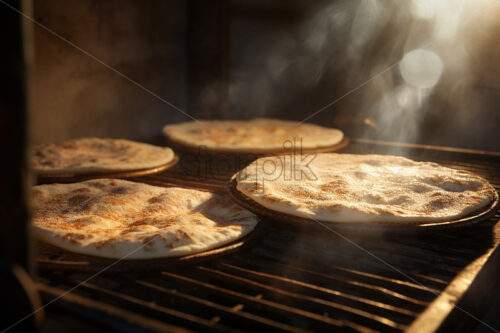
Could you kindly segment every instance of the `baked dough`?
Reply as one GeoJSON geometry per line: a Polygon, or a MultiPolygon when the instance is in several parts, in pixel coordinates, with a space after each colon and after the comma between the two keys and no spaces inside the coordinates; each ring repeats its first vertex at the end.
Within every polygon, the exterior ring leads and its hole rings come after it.
{"type": "Polygon", "coordinates": [[[261,205],[271,210],[296,216],[330,222],[365,223],[374,222],[405,223],[414,224],[443,221],[452,221],[463,217],[473,212],[484,209],[497,198],[496,190],[484,179],[467,171],[457,170],[428,162],[417,162],[403,157],[383,155],[329,154],[311,155],[308,159],[301,156],[285,156],[265,157],[256,160],[237,174],[237,190],[261,205]]]}
{"type": "Polygon", "coordinates": [[[149,144],[142,143],[121,139],[79,138],[53,143],[39,145],[35,147],[32,152],[32,167],[36,174],[77,174],[100,173],[148,169],[158,167],[172,162],[174,158],[174,153],[170,148],[154,146],[149,144]]]}
{"type": "Polygon", "coordinates": [[[185,122],[180,124],[168,125],[163,128],[163,133],[170,142],[194,148],[205,147],[208,151],[217,152],[252,153],[272,153],[303,149],[309,149],[329,147],[338,144],[343,138],[343,133],[339,130],[311,124],[271,119],[258,118],[249,120],[209,120],[185,122]]]}
{"type": "Polygon", "coordinates": [[[34,186],[32,193],[34,234],[40,240],[70,251],[83,254],[110,258],[143,259],[184,256],[213,249],[237,240],[251,232],[259,221],[255,215],[232,202],[227,195],[176,187],[159,187],[124,180],[104,179],[98,179],[72,184],[54,184],[34,186]]]}

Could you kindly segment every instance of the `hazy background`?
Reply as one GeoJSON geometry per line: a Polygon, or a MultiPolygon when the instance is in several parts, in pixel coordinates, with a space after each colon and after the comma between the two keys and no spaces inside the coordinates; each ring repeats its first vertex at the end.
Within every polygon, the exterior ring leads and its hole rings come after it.
{"type": "MultiPolygon", "coordinates": [[[[49,0],[34,2],[35,19],[163,98],[196,117],[209,118],[235,118],[274,117],[307,121],[341,128],[350,136],[386,140],[435,144],[500,151],[500,3],[494,0],[421,0],[417,1],[379,0],[291,1],[235,0],[227,1],[227,73],[223,83],[217,76],[190,90],[188,86],[193,69],[186,60],[189,23],[188,1],[144,1],[49,0]],[[195,108],[188,102],[195,99],[201,101],[195,108]],[[221,85],[227,88],[222,94],[221,85]]],[[[35,48],[34,97],[31,110],[33,143],[39,143],[81,136],[121,137],[142,140],[158,137],[163,124],[189,120],[185,116],[46,31],[35,26],[35,48]]],[[[205,45],[219,44],[219,39],[207,34],[205,45]]]]}

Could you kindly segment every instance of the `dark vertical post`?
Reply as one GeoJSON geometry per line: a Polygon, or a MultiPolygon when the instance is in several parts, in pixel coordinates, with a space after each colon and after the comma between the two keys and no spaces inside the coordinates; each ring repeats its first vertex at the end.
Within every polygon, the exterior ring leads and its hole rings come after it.
{"type": "MultiPolygon", "coordinates": [[[[28,218],[27,207],[25,198],[26,180],[26,166],[25,151],[27,144],[27,96],[25,86],[25,72],[22,29],[20,15],[1,4],[0,15],[0,44],[4,50],[0,53],[0,148],[2,154],[2,163],[0,163],[0,198],[2,205],[0,212],[0,252],[2,261],[16,262],[26,269],[30,269],[29,247],[28,218]]],[[[7,1],[16,8],[20,8],[20,1],[7,1]]]]}
{"type": "Polygon", "coordinates": [[[229,77],[228,68],[229,64],[228,53],[228,0],[189,0],[187,4],[187,51],[188,95],[188,112],[197,118],[225,118],[229,117],[228,104],[228,83],[229,77]]]}
{"type": "MultiPolygon", "coordinates": [[[[10,328],[13,332],[22,331],[33,331],[40,316],[40,311],[12,327],[16,322],[32,313],[35,308],[40,306],[36,291],[30,277],[26,272],[31,272],[31,246],[28,207],[27,203],[28,177],[26,165],[27,131],[28,127],[27,122],[28,91],[27,86],[27,53],[31,39],[27,30],[28,25],[23,25],[23,17],[15,10],[21,10],[22,0],[8,0],[5,4],[0,2],[0,44],[2,48],[0,55],[0,148],[2,159],[0,166],[0,273],[2,277],[1,289],[2,301],[5,305],[0,318],[0,329],[10,328]]],[[[26,1],[25,7],[31,8],[30,3],[26,1]]]]}

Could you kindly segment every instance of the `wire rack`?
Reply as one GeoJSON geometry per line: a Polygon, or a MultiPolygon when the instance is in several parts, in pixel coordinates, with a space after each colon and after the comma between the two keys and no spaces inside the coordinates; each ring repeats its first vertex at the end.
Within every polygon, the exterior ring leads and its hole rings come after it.
{"type": "MultiPolygon", "coordinates": [[[[160,331],[190,330],[197,331],[354,331],[361,332],[384,331],[433,331],[446,326],[456,310],[455,304],[461,304],[482,273],[500,265],[497,247],[500,231],[497,225],[498,213],[487,221],[469,228],[418,233],[404,236],[375,231],[363,234],[334,233],[321,227],[299,228],[264,220],[261,235],[252,245],[229,255],[188,266],[166,270],[120,274],[100,274],[67,294],[64,292],[88,278],[91,274],[53,270],[40,271],[38,285],[45,302],[64,295],[50,306],[55,312],[62,311],[67,315],[77,316],[106,329],[160,331]]],[[[500,155],[423,146],[409,146],[353,140],[342,152],[404,154],[418,160],[427,160],[471,171],[487,179],[500,190],[500,155]]],[[[203,177],[175,167],[157,175],[146,176],[136,179],[162,185],[179,183],[221,190],[233,172],[221,172],[215,177],[203,177]]],[[[494,282],[481,284],[481,293],[487,295],[494,282]]]]}

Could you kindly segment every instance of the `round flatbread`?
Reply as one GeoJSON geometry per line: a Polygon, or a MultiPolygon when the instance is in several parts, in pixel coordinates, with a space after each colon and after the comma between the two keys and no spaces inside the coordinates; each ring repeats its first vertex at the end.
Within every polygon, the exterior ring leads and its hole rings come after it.
{"type": "Polygon", "coordinates": [[[303,149],[311,149],[329,147],[338,144],[343,138],[343,133],[339,130],[311,124],[280,120],[259,118],[250,120],[211,120],[195,121],[172,125],[168,125],[163,128],[163,133],[170,142],[193,148],[203,147],[212,152],[257,153],[272,153],[303,149]]]}
{"type": "Polygon", "coordinates": [[[305,218],[331,222],[361,223],[380,222],[415,224],[444,221],[453,221],[478,210],[484,209],[493,203],[497,196],[494,188],[485,179],[466,171],[452,169],[429,162],[417,162],[403,157],[382,155],[368,155],[330,154],[283,156],[259,158],[236,175],[237,190],[247,197],[270,210],[305,218]]]}
{"type": "Polygon", "coordinates": [[[35,186],[32,191],[33,200],[33,221],[35,236],[40,240],[76,253],[110,258],[141,259],[182,256],[205,251],[233,242],[251,232],[259,221],[255,215],[232,202],[229,196],[196,190],[174,187],[166,188],[122,180],[98,179],[72,184],[55,184],[35,186]]]}
{"type": "Polygon", "coordinates": [[[142,143],[121,139],[79,138],[54,143],[38,145],[32,150],[32,166],[34,171],[38,174],[77,174],[102,173],[120,171],[140,170],[158,167],[172,162],[174,158],[174,154],[171,148],[154,146],[149,144],[142,143]]]}

